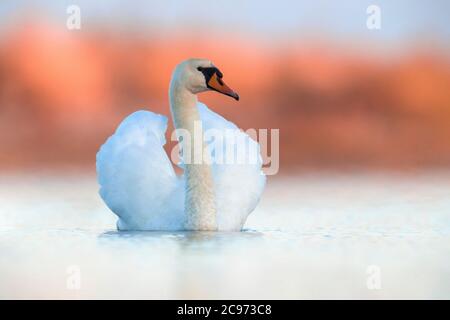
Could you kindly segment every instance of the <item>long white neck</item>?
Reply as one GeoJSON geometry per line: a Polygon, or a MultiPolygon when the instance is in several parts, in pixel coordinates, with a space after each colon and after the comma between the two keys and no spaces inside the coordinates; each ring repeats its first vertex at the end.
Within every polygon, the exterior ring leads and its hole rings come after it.
{"type": "Polygon", "coordinates": [[[206,145],[203,141],[203,132],[200,126],[201,122],[199,113],[197,107],[197,96],[191,92],[177,82],[172,80],[169,91],[169,97],[171,110],[175,128],[179,131],[178,138],[180,144],[182,145],[183,155],[190,154],[190,159],[184,159],[187,164],[185,164],[185,201],[186,223],[185,228],[188,230],[217,230],[216,212],[214,186],[211,168],[206,145]],[[198,152],[202,153],[200,163],[197,163],[196,158],[198,152]],[[183,139],[180,139],[180,134],[183,130],[187,133],[187,137],[183,135],[183,139]],[[198,151],[199,144],[202,146],[198,151]]]}

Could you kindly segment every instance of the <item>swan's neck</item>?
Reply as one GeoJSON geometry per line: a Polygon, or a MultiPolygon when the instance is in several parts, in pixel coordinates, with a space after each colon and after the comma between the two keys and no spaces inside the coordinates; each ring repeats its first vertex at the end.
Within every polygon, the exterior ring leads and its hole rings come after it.
{"type": "Polygon", "coordinates": [[[209,159],[204,158],[209,156],[206,145],[203,141],[203,132],[200,126],[201,122],[199,112],[197,106],[197,96],[182,86],[178,85],[176,82],[172,82],[169,91],[169,95],[171,110],[175,128],[179,131],[178,136],[179,143],[182,145],[183,154],[190,154],[190,159],[189,164],[185,164],[185,196],[186,230],[217,230],[214,188],[212,173],[209,159]],[[195,152],[202,151],[202,159],[200,164],[195,160],[195,152]],[[183,141],[186,137],[180,139],[180,135],[183,131],[187,131],[190,141],[183,141]],[[202,150],[198,150],[199,138],[201,142],[202,150]]]}

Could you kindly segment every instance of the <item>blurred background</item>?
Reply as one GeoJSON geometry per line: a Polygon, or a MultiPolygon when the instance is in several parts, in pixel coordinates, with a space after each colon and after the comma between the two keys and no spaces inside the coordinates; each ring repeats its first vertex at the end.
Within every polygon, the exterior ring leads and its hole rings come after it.
{"type": "Polygon", "coordinates": [[[138,109],[148,109],[169,116],[167,92],[171,71],[178,62],[189,57],[209,57],[223,72],[227,83],[241,95],[239,103],[213,93],[202,94],[200,99],[242,128],[280,128],[280,173],[289,173],[296,170],[337,169],[389,169],[399,170],[450,167],[450,29],[448,22],[449,1],[376,1],[381,10],[381,30],[371,30],[366,27],[367,8],[373,1],[276,1],[196,1],[44,1],[0,1],[0,170],[77,168],[94,171],[96,151],[126,115],[138,109]],[[66,27],[67,9],[73,3],[81,9],[81,30],[70,30],[66,27]]]}

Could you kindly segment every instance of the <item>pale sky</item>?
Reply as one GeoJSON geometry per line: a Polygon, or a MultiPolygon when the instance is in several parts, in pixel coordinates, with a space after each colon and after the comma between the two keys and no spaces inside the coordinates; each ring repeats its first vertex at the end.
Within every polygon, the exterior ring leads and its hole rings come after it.
{"type": "Polygon", "coordinates": [[[96,27],[147,32],[168,32],[180,30],[193,29],[199,32],[208,32],[212,30],[242,34],[246,33],[269,38],[284,38],[292,36],[304,36],[321,34],[341,39],[364,39],[368,37],[391,41],[407,41],[430,37],[444,43],[450,42],[450,25],[449,20],[450,0],[435,0],[431,1],[421,0],[320,0],[310,1],[278,0],[274,1],[246,0],[241,1],[183,0],[154,1],[150,0],[62,0],[58,1],[46,0],[0,0],[0,24],[6,26],[22,23],[21,19],[27,19],[34,14],[43,13],[53,20],[63,22],[67,17],[66,9],[69,4],[80,5],[83,27],[96,27]],[[371,3],[381,7],[382,29],[371,33],[366,27],[366,9],[371,3]]]}

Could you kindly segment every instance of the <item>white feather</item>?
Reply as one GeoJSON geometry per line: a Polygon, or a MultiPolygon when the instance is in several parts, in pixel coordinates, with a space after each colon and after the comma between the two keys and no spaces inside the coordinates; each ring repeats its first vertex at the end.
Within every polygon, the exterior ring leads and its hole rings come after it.
{"type": "MultiPolygon", "coordinates": [[[[111,210],[119,217],[117,225],[119,230],[182,230],[186,219],[184,209],[184,177],[176,175],[171,162],[164,149],[167,118],[149,111],[137,111],[124,119],[116,131],[99,150],[96,164],[101,197],[111,210]]],[[[258,143],[241,131],[232,123],[210,110],[203,104],[199,103],[198,107],[204,130],[216,129],[224,134],[215,139],[222,139],[222,146],[232,145],[235,153],[244,157],[244,163],[223,164],[218,161],[219,153],[211,155],[217,216],[218,231],[237,231],[241,230],[248,216],[256,207],[265,185],[265,175],[261,172],[262,164],[258,143]],[[249,161],[252,154],[257,154],[256,161],[249,161]],[[233,130],[233,135],[226,134],[226,129],[233,130]]],[[[225,159],[231,150],[227,148],[224,152],[225,159]]]]}

